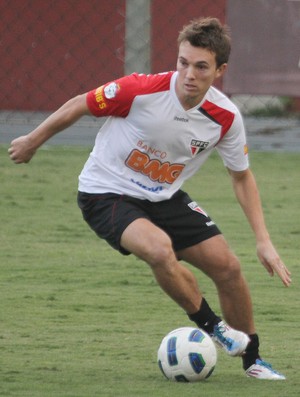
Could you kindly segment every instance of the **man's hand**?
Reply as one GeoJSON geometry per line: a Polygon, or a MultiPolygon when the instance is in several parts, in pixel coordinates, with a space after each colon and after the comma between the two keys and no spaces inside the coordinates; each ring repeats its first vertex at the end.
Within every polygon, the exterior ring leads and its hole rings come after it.
{"type": "Polygon", "coordinates": [[[36,152],[36,148],[33,148],[32,143],[29,137],[27,136],[22,136],[13,140],[9,149],[8,150],[9,155],[12,161],[13,161],[17,164],[24,163],[28,163],[36,152]]]}
{"type": "Polygon", "coordinates": [[[257,243],[257,253],[258,257],[271,276],[274,276],[274,273],[277,273],[284,285],[288,287],[291,283],[291,274],[285,265],[281,260],[275,248],[270,240],[265,240],[267,241],[257,243]]]}
{"type": "Polygon", "coordinates": [[[52,114],[31,132],[27,135],[15,139],[11,142],[11,146],[8,150],[11,160],[18,164],[21,163],[28,163],[35,153],[37,149],[49,139],[57,133],[64,130],[72,125],[84,115],[91,115],[87,103],[86,98],[87,94],[78,95],[71,99],[61,106],[57,111],[52,114]]]}

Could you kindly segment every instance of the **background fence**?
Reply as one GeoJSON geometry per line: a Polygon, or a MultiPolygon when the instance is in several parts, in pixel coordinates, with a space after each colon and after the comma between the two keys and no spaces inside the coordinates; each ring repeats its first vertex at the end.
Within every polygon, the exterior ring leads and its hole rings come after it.
{"type": "MultiPolygon", "coordinates": [[[[0,143],[29,130],[48,114],[74,95],[87,91],[105,82],[132,72],[154,73],[174,69],[176,63],[178,31],[194,17],[213,16],[230,25],[232,31],[233,49],[228,72],[222,81],[217,82],[217,86],[230,95],[244,113],[249,135],[259,133],[273,135],[273,150],[276,146],[276,134],[289,133],[287,137],[294,147],[300,136],[299,116],[300,78],[300,0],[220,0],[210,1],[180,0],[175,3],[170,0],[48,0],[0,0],[0,54],[1,58],[0,79],[1,83],[0,98],[0,143]]],[[[82,129],[91,128],[91,140],[100,121],[83,119],[73,130],[75,143],[90,143],[89,135],[85,133],[83,140],[80,136],[82,129]]]]}

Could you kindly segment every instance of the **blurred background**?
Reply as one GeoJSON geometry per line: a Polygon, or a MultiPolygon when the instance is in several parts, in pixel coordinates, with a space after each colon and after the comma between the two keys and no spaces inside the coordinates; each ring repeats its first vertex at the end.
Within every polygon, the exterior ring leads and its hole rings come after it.
{"type": "MultiPolygon", "coordinates": [[[[216,85],[236,103],[243,114],[248,134],[249,145],[253,150],[291,151],[300,150],[300,0],[176,0],[61,0],[0,0],[0,57],[1,61],[0,76],[1,85],[0,96],[0,143],[7,144],[13,138],[28,132],[43,120],[47,115],[73,96],[85,92],[111,80],[133,72],[154,73],[172,70],[176,67],[178,31],[192,19],[204,16],[214,16],[230,26],[232,37],[232,52],[227,73],[216,85]]],[[[92,117],[82,119],[66,132],[51,139],[49,144],[92,145],[96,134],[103,121],[92,117]]]]}

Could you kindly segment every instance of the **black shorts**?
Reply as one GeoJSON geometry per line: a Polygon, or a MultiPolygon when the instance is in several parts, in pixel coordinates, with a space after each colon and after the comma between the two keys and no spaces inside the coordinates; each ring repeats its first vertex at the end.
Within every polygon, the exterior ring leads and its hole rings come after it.
{"type": "Polygon", "coordinates": [[[141,200],[124,195],[120,195],[111,193],[99,194],[93,194],[78,192],[78,204],[82,212],[84,219],[100,238],[104,239],[114,248],[126,255],[131,254],[120,246],[120,240],[123,232],[130,223],[139,218],[146,218],[166,232],[172,240],[174,251],[178,251],[196,244],[221,233],[217,226],[214,223],[196,203],[184,192],[180,190],[170,199],[158,202],[151,202],[147,200],[141,200]]]}

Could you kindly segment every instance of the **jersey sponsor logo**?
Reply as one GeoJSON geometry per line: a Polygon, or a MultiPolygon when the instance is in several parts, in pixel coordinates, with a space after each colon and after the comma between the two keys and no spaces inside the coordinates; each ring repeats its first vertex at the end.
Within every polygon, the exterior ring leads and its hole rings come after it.
{"type": "Polygon", "coordinates": [[[132,178],[131,177],[131,182],[135,183],[137,185],[141,188],[150,192],[157,193],[157,194],[164,189],[163,188],[162,186],[151,187],[147,186],[140,182],[135,180],[132,178]]]}
{"type": "Polygon", "coordinates": [[[206,149],[209,144],[209,142],[202,141],[193,139],[192,141],[191,139],[190,147],[193,158],[194,157],[201,152],[206,149]]]}
{"type": "Polygon", "coordinates": [[[111,99],[115,97],[117,93],[120,88],[119,84],[112,82],[105,86],[104,90],[104,94],[107,99],[111,99]]]}
{"type": "Polygon", "coordinates": [[[189,203],[188,204],[188,205],[192,210],[202,214],[203,215],[207,217],[208,217],[208,216],[204,210],[199,206],[197,202],[193,201],[189,203]]]}
{"type": "Polygon", "coordinates": [[[157,159],[151,159],[148,154],[141,152],[135,148],[129,155],[125,162],[126,166],[135,171],[149,177],[153,181],[161,183],[166,183],[171,184],[178,178],[185,166],[184,164],[177,164],[179,163],[172,164],[169,162],[162,162],[157,159]]]}
{"type": "Polygon", "coordinates": [[[137,143],[137,146],[143,150],[143,152],[148,153],[152,155],[153,155],[158,158],[163,159],[166,157],[167,157],[167,153],[164,151],[158,150],[160,149],[153,148],[150,146],[146,144],[141,140],[140,139],[137,143]]]}
{"type": "Polygon", "coordinates": [[[97,88],[95,92],[95,99],[98,104],[99,109],[103,109],[107,107],[103,93],[103,86],[101,86],[97,88]]]}

